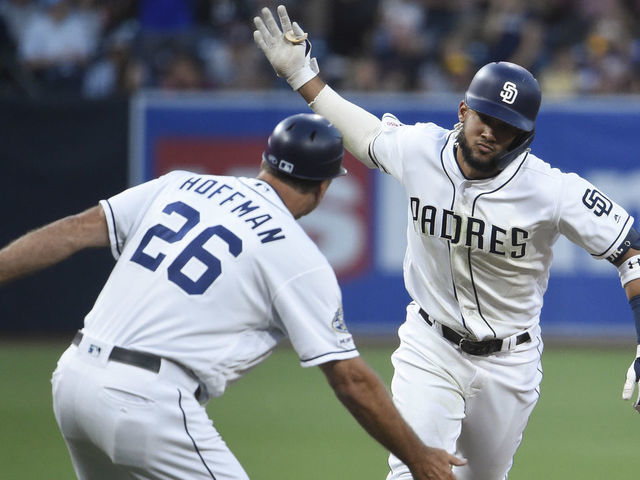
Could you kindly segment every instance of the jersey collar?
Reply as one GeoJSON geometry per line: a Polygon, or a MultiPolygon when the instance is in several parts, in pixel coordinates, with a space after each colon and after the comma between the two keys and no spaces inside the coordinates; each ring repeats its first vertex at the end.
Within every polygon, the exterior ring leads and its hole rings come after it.
{"type": "Polygon", "coordinates": [[[245,177],[240,177],[239,181],[279,209],[281,210],[293,218],[293,216],[286,206],[281,198],[274,188],[267,182],[261,179],[245,177]]]}

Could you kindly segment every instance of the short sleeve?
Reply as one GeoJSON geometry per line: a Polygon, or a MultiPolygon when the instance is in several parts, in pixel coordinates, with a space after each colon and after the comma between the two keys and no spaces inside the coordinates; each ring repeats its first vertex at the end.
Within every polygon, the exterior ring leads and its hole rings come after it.
{"type": "Polygon", "coordinates": [[[331,361],[352,358],[359,355],[352,337],[344,321],[340,290],[333,270],[328,266],[311,270],[291,279],[275,294],[274,303],[276,314],[300,359],[301,365],[305,367],[314,366],[331,361]]]}
{"type": "Polygon", "coordinates": [[[115,259],[118,259],[129,235],[133,232],[141,215],[146,209],[146,207],[155,196],[161,187],[163,177],[161,177],[128,189],[108,199],[99,202],[104,211],[106,216],[112,253],[115,259]]]}
{"type": "Polygon", "coordinates": [[[584,179],[575,174],[571,173],[563,175],[563,184],[559,218],[559,231],[573,242],[583,248],[594,257],[600,259],[609,257],[622,242],[633,224],[633,218],[619,205],[614,202],[611,198],[584,179]]]}
{"type": "Polygon", "coordinates": [[[395,179],[400,179],[402,175],[401,146],[399,139],[403,125],[393,114],[387,113],[382,116],[382,128],[379,134],[375,137],[370,146],[370,157],[374,164],[383,172],[392,175],[395,179]]]}

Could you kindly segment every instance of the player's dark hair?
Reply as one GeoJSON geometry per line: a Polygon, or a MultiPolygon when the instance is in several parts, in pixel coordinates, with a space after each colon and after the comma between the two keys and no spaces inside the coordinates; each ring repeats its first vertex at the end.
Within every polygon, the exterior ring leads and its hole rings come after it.
{"type": "Polygon", "coordinates": [[[297,190],[299,192],[304,194],[312,192],[318,189],[324,180],[312,180],[293,177],[273,167],[265,161],[262,161],[260,169],[279,179],[283,182],[297,190]]]}

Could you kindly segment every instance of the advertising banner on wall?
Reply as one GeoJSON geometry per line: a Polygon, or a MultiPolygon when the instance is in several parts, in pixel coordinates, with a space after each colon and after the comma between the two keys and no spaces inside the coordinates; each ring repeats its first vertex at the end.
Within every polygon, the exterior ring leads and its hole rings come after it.
{"type": "MultiPolygon", "coordinates": [[[[320,207],[310,215],[301,219],[303,226],[325,254],[337,272],[342,287],[346,319],[354,333],[387,334],[394,332],[404,319],[404,310],[410,299],[404,289],[402,274],[408,207],[402,188],[390,177],[367,168],[347,153],[344,163],[350,174],[334,181],[320,207]]],[[[256,175],[266,140],[273,127],[289,114],[311,111],[302,100],[289,92],[257,94],[183,95],[147,92],[138,96],[132,103],[129,183],[133,185],[176,169],[209,173],[248,176],[256,175]]],[[[591,181],[605,194],[623,206],[636,218],[640,215],[640,164],[636,158],[640,147],[640,99],[543,102],[532,150],[536,155],[565,172],[576,172],[591,181]]],[[[555,246],[552,273],[542,313],[543,331],[548,335],[615,337],[635,334],[630,311],[615,268],[605,261],[595,261],[588,253],[561,237],[555,246]]],[[[395,96],[347,96],[379,117],[386,112],[394,113],[403,123],[431,122],[450,127],[457,121],[458,97],[395,96]]]]}

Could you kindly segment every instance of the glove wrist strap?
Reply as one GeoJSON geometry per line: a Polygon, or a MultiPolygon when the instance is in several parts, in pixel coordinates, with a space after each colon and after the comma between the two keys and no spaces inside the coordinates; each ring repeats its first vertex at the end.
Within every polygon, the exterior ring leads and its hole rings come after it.
{"type": "Polygon", "coordinates": [[[286,78],[286,80],[294,91],[296,91],[306,83],[316,76],[317,76],[318,72],[314,71],[310,65],[306,65],[286,78]]]}

